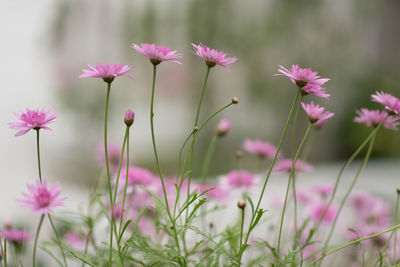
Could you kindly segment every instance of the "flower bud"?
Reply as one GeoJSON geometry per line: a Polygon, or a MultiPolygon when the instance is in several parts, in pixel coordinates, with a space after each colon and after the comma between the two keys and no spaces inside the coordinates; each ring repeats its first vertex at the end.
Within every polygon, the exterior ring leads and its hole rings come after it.
{"type": "Polygon", "coordinates": [[[195,132],[199,131],[199,127],[197,126],[196,125],[193,129],[194,133],[195,132]]]}
{"type": "Polygon", "coordinates": [[[235,157],[238,158],[238,159],[243,157],[243,152],[241,150],[237,150],[235,153],[235,157]]]}
{"type": "Polygon", "coordinates": [[[219,123],[217,127],[217,133],[220,137],[224,136],[229,132],[232,127],[232,126],[231,122],[227,119],[222,119],[219,123]]]}
{"type": "Polygon", "coordinates": [[[128,109],[125,113],[124,120],[125,124],[129,127],[133,124],[134,120],[135,114],[132,110],[128,109]]]}
{"type": "Polygon", "coordinates": [[[232,103],[234,104],[238,104],[239,102],[239,98],[235,97],[232,99],[232,103]]]}
{"type": "Polygon", "coordinates": [[[399,186],[396,190],[399,195],[400,193],[400,188],[399,186]]]}
{"type": "Polygon", "coordinates": [[[246,207],[246,202],[244,200],[240,200],[240,202],[239,200],[237,204],[238,208],[243,209],[246,207]]]}

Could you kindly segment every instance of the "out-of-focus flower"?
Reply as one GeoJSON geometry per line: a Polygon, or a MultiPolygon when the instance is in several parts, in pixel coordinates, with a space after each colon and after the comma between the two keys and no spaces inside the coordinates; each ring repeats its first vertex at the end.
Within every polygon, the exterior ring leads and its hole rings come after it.
{"type": "Polygon", "coordinates": [[[7,240],[8,241],[18,243],[24,243],[29,242],[32,238],[31,234],[27,231],[26,230],[22,230],[10,228],[6,228],[2,230],[1,233],[7,240]]]}
{"type": "Polygon", "coordinates": [[[127,126],[130,127],[133,123],[134,122],[135,114],[132,110],[128,109],[129,110],[126,110],[124,117],[124,121],[127,126]]]}
{"type": "MultiPolygon", "coordinates": [[[[293,164],[292,159],[279,159],[275,165],[274,170],[276,172],[290,172],[293,164]]],[[[295,172],[300,171],[308,171],[312,168],[310,164],[306,162],[301,160],[297,160],[295,164],[295,172]]]]}
{"type": "Polygon", "coordinates": [[[309,94],[325,98],[328,98],[330,95],[325,92],[325,88],[321,86],[331,79],[325,78],[321,78],[317,72],[313,72],[310,68],[301,68],[297,65],[292,65],[291,70],[287,69],[281,65],[279,65],[279,70],[277,71],[281,73],[275,75],[283,75],[289,78],[292,82],[294,84],[301,88],[303,95],[307,95],[309,94]]]}
{"type": "MultiPolygon", "coordinates": [[[[113,172],[117,171],[121,155],[121,147],[118,145],[114,143],[110,142],[108,142],[108,157],[110,166],[113,172]]],[[[98,161],[101,165],[105,166],[106,163],[105,158],[104,144],[99,144],[98,146],[97,153],[97,157],[98,161]]],[[[126,166],[126,157],[125,152],[123,158],[122,162],[122,166],[126,166]]]]}
{"type": "Polygon", "coordinates": [[[325,122],[325,121],[335,115],[331,112],[325,112],[325,108],[318,105],[315,105],[313,101],[311,101],[310,104],[305,104],[302,102],[301,104],[304,110],[307,114],[309,118],[309,119],[312,124],[317,123],[322,120],[324,124],[325,122]]]}
{"type": "Polygon", "coordinates": [[[73,231],[69,231],[64,234],[64,239],[67,245],[76,250],[82,250],[85,248],[86,244],[86,239],[85,237],[78,234],[77,232],[73,231]]]}
{"type": "Polygon", "coordinates": [[[43,179],[43,185],[38,178],[36,181],[36,185],[27,183],[27,186],[29,193],[22,193],[25,199],[21,199],[17,200],[22,206],[27,208],[34,212],[44,215],[52,213],[52,208],[64,205],[64,200],[68,197],[60,197],[61,190],[58,185],[57,181],[51,188],[47,188],[47,181],[43,179]]]}
{"type": "Polygon", "coordinates": [[[228,58],[225,56],[228,56],[224,52],[213,49],[201,44],[197,45],[192,43],[192,45],[195,50],[195,54],[201,58],[205,61],[208,67],[214,67],[215,65],[219,65],[226,69],[227,71],[231,71],[227,65],[235,62],[238,59],[235,57],[228,58]]]}
{"type": "Polygon", "coordinates": [[[263,157],[270,159],[273,159],[277,151],[276,147],[270,143],[262,141],[258,139],[250,140],[252,139],[245,139],[243,143],[243,149],[244,149],[248,152],[254,154],[258,156],[263,157]]]}
{"type": "Polygon", "coordinates": [[[53,120],[59,115],[55,113],[51,114],[52,108],[47,111],[43,107],[40,111],[39,108],[31,109],[27,108],[25,112],[21,112],[20,114],[14,113],[14,114],[20,121],[16,122],[12,122],[8,123],[9,127],[13,129],[20,130],[14,136],[19,136],[23,135],[31,130],[31,129],[38,130],[40,129],[51,130],[47,125],[53,122],[53,120]]]}
{"type": "Polygon", "coordinates": [[[218,137],[219,136],[225,136],[230,131],[232,127],[232,123],[227,119],[223,119],[218,123],[217,128],[218,137]]]}
{"type": "Polygon", "coordinates": [[[228,191],[221,189],[221,187],[217,185],[199,185],[199,189],[200,193],[202,193],[207,190],[209,190],[204,194],[208,197],[217,200],[222,201],[226,199],[228,197],[229,193],[228,191]]]}
{"type": "Polygon", "coordinates": [[[390,212],[389,205],[381,199],[364,192],[355,193],[350,199],[350,202],[354,208],[357,215],[357,223],[372,225],[377,225],[383,227],[389,226],[390,222],[390,212]]]}
{"type": "MultiPolygon", "coordinates": [[[[155,180],[154,175],[154,174],[147,169],[136,167],[130,166],[128,172],[128,185],[140,185],[147,186],[151,184],[155,180]]],[[[120,173],[120,181],[124,184],[125,184],[126,178],[126,168],[123,168],[120,173]]]]}
{"type": "Polygon", "coordinates": [[[327,224],[331,223],[335,219],[338,209],[337,205],[333,202],[328,208],[328,203],[322,202],[314,202],[310,208],[310,213],[311,217],[314,222],[318,222],[322,217],[325,212],[327,212],[322,220],[322,223],[326,223],[327,224]]]}
{"type": "MultiPolygon", "coordinates": [[[[113,215],[115,219],[120,219],[122,215],[123,211],[122,205],[118,204],[114,205],[114,215],[113,215]]],[[[110,210],[110,216],[112,212],[110,210]]]]}
{"type": "Polygon", "coordinates": [[[399,118],[394,116],[389,116],[387,112],[379,110],[369,110],[365,108],[360,109],[362,110],[357,110],[356,112],[358,116],[354,118],[354,121],[358,123],[363,123],[369,127],[375,127],[379,125],[384,120],[383,127],[393,130],[398,130],[397,126],[400,125],[399,118]]]}
{"type": "Polygon", "coordinates": [[[314,192],[318,193],[322,198],[326,198],[327,197],[332,193],[334,189],[334,185],[317,185],[312,188],[314,192]]]}
{"type": "Polygon", "coordinates": [[[129,73],[132,69],[128,65],[116,64],[112,63],[105,65],[98,63],[97,62],[95,67],[94,67],[89,64],[87,64],[88,69],[83,69],[83,74],[80,75],[79,78],[102,78],[105,82],[110,83],[115,79],[115,77],[127,75],[125,76],[131,77],[129,73]]]}
{"type": "Polygon", "coordinates": [[[398,114],[400,111],[400,100],[396,97],[390,94],[385,93],[382,91],[380,92],[376,92],[376,94],[371,95],[372,101],[374,101],[381,104],[388,112],[394,114],[398,114]]]}
{"type": "Polygon", "coordinates": [[[312,199],[312,197],[309,191],[307,190],[297,188],[296,191],[296,200],[299,202],[306,204],[310,203],[310,202],[312,199]]]}
{"type": "Polygon", "coordinates": [[[240,188],[244,187],[247,188],[253,185],[254,183],[254,178],[253,174],[247,171],[245,171],[239,170],[241,171],[232,171],[227,174],[226,179],[227,184],[231,186],[236,188],[240,188]]]}
{"type": "Polygon", "coordinates": [[[182,56],[179,52],[178,54],[176,50],[172,51],[169,47],[158,46],[154,44],[147,44],[147,43],[139,45],[133,43],[131,47],[141,54],[146,57],[150,60],[152,64],[157,65],[161,63],[163,61],[171,61],[180,64],[182,63],[177,60],[183,57],[182,56]]]}

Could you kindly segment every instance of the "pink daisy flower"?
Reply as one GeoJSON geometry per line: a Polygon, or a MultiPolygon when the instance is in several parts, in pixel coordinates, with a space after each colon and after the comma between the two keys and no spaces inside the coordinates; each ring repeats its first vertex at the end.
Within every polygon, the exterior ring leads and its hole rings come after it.
{"type": "Polygon", "coordinates": [[[24,243],[29,242],[32,238],[31,234],[28,231],[24,230],[14,229],[10,228],[6,228],[2,230],[1,233],[7,240],[16,243],[24,243]]]}
{"type": "Polygon", "coordinates": [[[245,187],[249,187],[253,185],[254,183],[254,177],[252,173],[245,171],[232,171],[227,174],[226,180],[228,185],[238,188],[245,187]]]}
{"type": "MultiPolygon", "coordinates": [[[[274,167],[275,172],[290,172],[292,167],[292,159],[280,159],[282,160],[278,160],[274,167]]],[[[308,171],[312,168],[310,164],[306,162],[301,160],[297,160],[295,164],[295,172],[300,171],[308,171]]]]}
{"type": "Polygon", "coordinates": [[[20,130],[14,136],[20,136],[25,134],[31,130],[31,129],[38,130],[40,129],[51,130],[47,125],[53,122],[53,120],[59,115],[55,113],[51,114],[52,108],[47,111],[43,107],[40,111],[38,108],[32,110],[27,107],[26,112],[21,112],[20,114],[14,113],[14,114],[20,121],[16,122],[12,122],[8,123],[9,127],[12,129],[20,130]]]}
{"type": "Polygon", "coordinates": [[[157,65],[164,61],[169,61],[180,64],[182,63],[177,60],[183,57],[182,56],[179,52],[178,54],[176,50],[172,51],[169,47],[158,46],[154,44],[147,44],[147,43],[139,45],[133,43],[131,47],[144,56],[150,59],[151,63],[155,65],[157,65]]]}
{"type": "Polygon", "coordinates": [[[277,151],[276,147],[270,143],[262,141],[258,139],[250,140],[252,139],[245,139],[243,143],[243,148],[248,152],[254,154],[258,156],[263,157],[270,159],[273,159],[277,151]]]}
{"type": "Polygon", "coordinates": [[[61,190],[58,185],[57,181],[51,188],[47,188],[47,182],[48,181],[44,180],[42,185],[39,179],[37,179],[36,184],[27,184],[27,186],[29,193],[22,193],[25,199],[21,199],[17,200],[22,206],[27,208],[34,212],[44,215],[52,213],[52,208],[64,205],[64,200],[68,197],[59,197],[61,190]]]}
{"type": "Polygon", "coordinates": [[[287,69],[280,64],[278,70],[279,74],[274,75],[283,75],[289,78],[292,82],[294,84],[301,88],[303,95],[307,95],[309,94],[325,98],[328,98],[330,95],[325,92],[325,88],[321,86],[331,79],[325,78],[321,78],[317,72],[313,72],[310,68],[306,68],[302,69],[297,65],[292,65],[291,70],[287,69]]]}
{"type": "Polygon", "coordinates": [[[390,112],[388,113],[397,114],[400,112],[400,100],[396,97],[393,96],[389,94],[387,94],[382,91],[380,92],[376,92],[376,94],[371,95],[372,101],[379,103],[383,106],[386,107],[384,108],[390,112]]]}
{"type": "Polygon", "coordinates": [[[201,44],[197,45],[192,43],[192,45],[195,50],[195,54],[205,60],[206,63],[209,68],[213,67],[218,64],[224,68],[228,71],[230,71],[229,67],[227,65],[235,62],[237,59],[236,57],[226,58],[227,55],[224,52],[213,49],[201,44]]]}
{"type": "Polygon", "coordinates": [[[325,108],[318,105],[315,105],[313,101],[312,100],[310,104],[305,104],[302,102],[301,104],[304,110],[307,114],[309,118],[309,119],[312,124],[317,123],[321,120],[325,123],[327,119],[331,118],[335,114],[331,112],[325,112],[325,108]]]}
{"type": "Polygon", "coordinates": [[[362,110],[357,110],[356,112],[358,116],[354,118],[354,122],[360,123],[364,123],[366,126],[371,127],[375,127],[379,125],[384,119],[385,121],[383,125],[384,127],[393,130],[398,130],[397,126],[400,125],[399,118],[394,116],[388,116],[387,112],[379,110],[369,110],[365,108],[360,109],[362,110]]]}
{"type": "Polygon", "coordinates": [[[337,205],[333,203],[328,207],[328,203],[315,202],[312,207],[310,211],[312,220],[315,222],[318,222],[326,211],[326,213],[323,219],[322,218],[322,223],[332,223],[336,216],[338,209],[337,205]]]}
{"type": "Polygon", "coordinates": [[[232,123],[227,119],[223,119],[218,123],[217,128],[217,132],[219,136],[225,136],[230,131],[232,127],[232,123]]]}
{"type": "Polygon", "coordinates": [[[83,74],[80,75],[79,78],[102,78],[105,82],[110,83],[115,79],[115,77],[127,75],[126,76],[132,78],[129,73],[132,69],[128,65],[116,64],[112,63],[105,65],[98,63],[97,62],[95,67],[94,67],[89,64],[87,64],[88,69],[83,69],[83,74]]]}

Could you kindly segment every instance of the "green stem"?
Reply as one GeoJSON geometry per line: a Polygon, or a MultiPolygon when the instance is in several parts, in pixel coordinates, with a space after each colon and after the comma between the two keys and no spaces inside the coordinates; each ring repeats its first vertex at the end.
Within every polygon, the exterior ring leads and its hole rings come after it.
{"type": "MultiPolygon", "coordinates": [[[[394,233],[393,256],[393,264],[396,264],[397,262],[397,231],[395,230],[392,232],[394,233]]],[[[399,221],[399,217],[398,215],[399,210],[400,194],[400,192],[398,192],[397,195],[396,205],[395,208],[396,208],[395,213],[395,221],[398,225],[399,221]]]]}
{"type": "Polygon", "coordinates": [[[218,135],[214,135],[212,139],[208,148],[206,155],[204,159],[202,170],[202,178],[201,180],[204,185],[206,181],[206,177],[208,174],[208,172],[211,160],[214,154],[219,139],[218,135]]]}
{"type": "Polygon", "coordinates": [[[120,219],[120,223],[119,236],[121,233],[123,220],[124,210],[126,200],[127,190],[128,181],[129,171],[129,127],[127,127],[126,140],[126,154],[127,160],[126,175],[124,191],[122,206],[122,211],[120,219]]]}
{"type": "Polygon", "coordinates": [[[241,265],[241,253],[243,245],[243,232],[244,228],[245,212],[245,208],[241,208],[242,213],[241,216],[241,223],[240,234],[239,253],[238,266],[240,267],[241,265]]]}
{"type": "Polygon", "coordinates": [[[38,169],[39,177],[41,184],[42,182],[42,177],[41,168],[40,151],[40,144],[39,139],[40,141],[39,134],[39,129],[36,129],[36,137],[37,143],[36,141],[37,147],[37,153],[38,169]]]}
{"type": "Polygon", "coordinates": [[[289,194],[291,181],[294,175],[295,171],[295,166],[296,162],[305,143],[312,129],[312,123],[309,123],[309,125],[299,146],[296,152],[292,161],[292,167],[290,173],[286,191],[284,203],[282,211],[279,230],[277,248],[277,257],[276,262],[277,260],[277,267],[280,256],[280,250],[281,238],[285,213],[287,205],[288,196],[289,194]]]}
{"type": "MultiPolygon", "coordinates": [[[[372,151],[374,145],[376,134],[372,137],[367,152],[363,161],[355,176],[352,181],[352,182],[340,204],[336,215],[334,220],[327,238],[322,249],[322,253],[324,253],[326,249],[329,244],[330,240],[335,229],[335,227],[341,212],[347,199],[354,187],[357,181],[359,176],[367,163],[372,151]]],[[[327,209],[329,208],[328,206],[327,209]]]]}
{"type": "Polygon", "coordinates": [[[396,225],[384,231],[370,235],[366,237],[357,239],[340,246],[329,251],[325,253],[322,253],[322,255],[309,264],[307,267],[310,267],[327,256],[341,250],[342,249],[357,243],[373,238],[391,231],[395,230],[400,227],[400,225],[396,225]]]}
{"type": "MultiPolygon", "coordinates": [[[[116,182],[114,190],[113,201],[115,207],[115,205],[117,197],[118,190],[119,184],[120,174],[123,160],[123,156],[125,151],[125,147],[127,140],[127,136],[129,131],[129,127],[127,125],[126,128],[123,143],[121,151],[120,159],[119,162],[117,175],[116,182]]],[[[129,165],[128,161],[127,163],[127,167],[129,165]]]]}
{"type": "MultiPolygon", "coordinates": [[[[111,179],[110,172],[108,155],[107,134],[108,111],[109,107],[109,100],[110,96],[111,82],[107,82],[107,89],[106,98],[105,109],[104,130],[104,147],[105,151],[106,171],[108,184],[110,203],[111,207],[113,204],[112,190],[111,183],[111,179]]],[[[109,266],[111,267],[112,265],[112,261],[113,231],[113,226],[111,221],[110,223],[110,242],[109,247],[110,245],[109,254],[109,266]]]]}
{"type": "Polygon", "coordinates": [[[2,258],[4,263],[4,267],[7,267],[8,266],[7,261],[7,240],[8,239],[4,238],[4,246],[3,248],[3,243],[2,243],[0,238],[0,247],[2,254],[2,258]]]}
{"type": "MultiPolygon", "coordinates": [[[[280,150],[288,128],[290,122],[293,116],[293,112],[298,99],[300,95],[300,91],[298,91],[294,100],[287,119],[284,129],[277,147],[277,150],[269,168],[258,200],[255,211],[252,215],[249,225],[249,231],[248,229],[246,236],[244,244],[245,243],[246,244],[248,240],[251,233],[251,230],[254,229],[253,225],[252,225],[259,209],[266,187],[273,168],[277,159],[280,150]]],[[[242,256],[243,252],[241,252],[240,259],[242,256]]]]}
{"type": "MultiPolygon", "coordinates": [[[[88,250],[89,240],[92,233],[92,230],[89,230],[89,231],[86,238],[85,244],[84,255],[86,255],[88,250]]],[[[82,267],[86,266],[85,265],[85,263],[83,260],[82,265],[82,267]]]]}
{"type": "Polygon", "coordinates": [[[57,243],[59,247],[65,266],[67,266],[67,264],[65,254],[61,244],[61,241],[60,236],[59,236],[52,219],[50,214],[48,214],[48,217],[50,222],[56,238],[57,243]]]}
{"type": "Polygon", "coordinates": [[[39,223],[37,229],[34,243],[33,254],[33,261],[32,266],[35,267],[36,265],[36,251],[38,239],[41,227],[43,222],[44,216],[45,215],[41,215],[39,223]]]}

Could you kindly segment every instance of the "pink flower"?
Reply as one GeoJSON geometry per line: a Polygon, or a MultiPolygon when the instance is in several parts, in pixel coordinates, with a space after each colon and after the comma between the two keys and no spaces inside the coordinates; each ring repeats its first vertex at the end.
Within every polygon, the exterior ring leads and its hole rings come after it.
{"type": "Polygon", "coordinates": [[[227,71],[231,71],[227,65],[235,62],[237,59],[236,57],[226,58],[226,54],[221,51],[218,51],[201,44],[197,45],[192,43],[192,45],[195,50],[195,54],[205,60],[206,63],[209,68],[213,67],[217,64],[221,66],[227,70],[227,71]]]}
{"type": "Polygon", "coordinates": [[[318,105],[315,105],[313,101],[312,100],[310,104],[305,104],[302,102],[301,104],[304,110],[307,114],[309,118],[309,119],[312,124],[317,123],[322,120],[325,124],[325,121],[335,115],[334,114],[334,113],[329,112],[325,112],[325,108],[318,105]]]}
{"type": "Polygon", "coordinates": [[[296,195],[295,193],[296,199],[297,201],[302,203],[307,204],[311,202],[312,198],[309,191],[302,189],[296,189],[296,195]]]}
{"type": "Polygon", "coordinates": [[[9,241],[17,243],[23,243],[28,242],[32,239],[31,235],[28,231],[9,228],[6,228],[2,230],[1,234],[9,241]]]}
{"type": "MultiPolygon", "coordinates": [[[[122,205],[118,204],[117,203],[114,207],[114,217],[116,220],[120,219],[123,213],[123,210],[122,205]]],[[[112,210],[111,208],[109,215],[112,215],[112,210]]]]}
{"type": "MultiPolygon", "coordinates": [[[[274,170],[277,172],[290,172],[292,168],[292,159],[281,159],[280,161],[279,159],[275,165],[274,170]]],[[[295,172],[300,171],[308,171],[312,168],[310,164],[301,160],[297,160],[295,164],[295,172]]]]}
{"type": "Polygon", "coordinates": [[[96,63],[96,66],[94,67],[89,64],[87,64],[88,69],[83,69],[83,74],[80,75],[79,78],[90,78],[88,77],[97,78],[102,78],[105,82],[110,83],[116,78],[114,77],[123,76],[125,75],[131,78],[130,74],[128,73],[133,69],[128,66],[129,65],[115,64],[112,63],[105,65],[98,63],[96,63]]]}
{"type": "Polygon", "coordinates": [[[51,130],[47,125],[53,122],[53,120],[59,115],[55,113],[51,115],[52,109],[50,109],[47,111],[43,107],[40,111],[38,108],[31,110],[27,108],[25,112],[21,112],[20,114],[14,113],[14,115],[21,121],[17,122],[12,122],[8,123],[10,128],[20,130],[14,136],[19,136],[23,135],[28,132],[32,129],[36,130],[43,129],[47,130],[51,130]]]}
{"type": "Polygon", "coordinates": [[[314,191],[319,194],[322,198],[326,198],[327,197],[332,193],[334,189],[334,185],[318,185],[313,187],[313,191],[314,191]]]}
{"type": "Polygon", "coordinates": [[[372,101],[374,101],[381,104],[384,108],[390,112],[388,113],[397,114],[400,112],[400,100],[396,97],[393,96],[389,94],[387,94],[382,91],[380,92],[376,92],[376,94],[371,95],[372,99],[372,101]]]}
{"type": "Polygon", "coordinates": [[[133,124],[135,116],[135,114],[132,110],[128,109],[125,113],[124,117],[124,121],[127,126],[129,127],[133,124]]]}
{"type": "Polygon", "coordinates": [[[74,231],[70,231],[64,234],[64,239],[66,243],[67,244],[72,248],[76,250],[82,250],[85,248],[86,244],[86,239],[85,237],[80,235],[74,231]]]}
{"type": "Polygon", "coordinates": [[[362,110],[357,110],[356,112],[358,116],[354,118],[354,121],[358,123],[363,123],[367,125],[369,127],[375,127],[379,125],[384,119],[385,121],[383,125],[384,127],[393,130],[398,130],[397,126],[400,125],[399,118],[394,116],[388,116],[387,112],[379,110],[369,110],[365,108],[360,109],[362,110]]]}
{"type": "Polygon", "coordinates": [[[301,92],[305,95],[309,94],[325,98],[327,98],[331,95],[325,93],[325,88],[322,87],[326,82],[330,80],[330,79],[320,77],[317,72],[313,72],[310,68],[306,68],[302,69],[297,65],[292,65],[291,71],[287,69],[281,65],[279,65],[279,70],[277,71],[281,73],[275,75],[283,75],[287,77],[303,91],[301,92]]]}
{"type": "Polygon", "coordinates": [[[217,131],[219,136],[225,136],[231,130],[232,126],[231,122],[227,119],[222,119],[217,126],[217,131]]]}
{"type": "Polygon", "coordinates": [[[331,223],[335,219],[338,209],[337,205],[333,203],[328,208],[328,204],[326,203],[317,202],[312,205],[310,213],[311,213],[311,217],[314,222],[318,222],[320,220],[326,210],[326,213],[323,219],[322,218],[322,223],[331,223]]]}
{"type": "Polygon", "coordinates": [[[134,43],[133,43],[131,47],[133,48],[144,56],[150,59],[151,63],[155,65],[159,64],[163,61],[171,61],[180,64],[182,63],[177,60],[183,57],[181,54],[177,53],[177,51],[171,51],[170,48],[161,46],[157,46],[154,44],[141,44],[140,46],[134,43]]]}
{"type": "Polygon", "coordinates": [[[22,206],[28,208],[34,212],[39,213],[43,215],[49,214],[53,212],[52,209],[58,206],[64,206],[64,200],[68,197],[59,197],[61,190],[58,185],[57,181],[51,188],[47,189],[47,182],[48,181],[44,180],[42,185],[39,179],[37,179],[36,184],[27,184],[27,186],[29,193],[22,193],[25,199],[21,199],[17,200],[22,206]]]}
{"type": "MultiPolygon", "coordinates": [[[[146,186],[151,184],[155,179],[153,173],[146,169],[138,167],[136,167],[130,166],[128,172],[128,184],[131,185],[141,185],[146,186]]],[[[126,176],[126,168],[121,169],[120,177],[120,181],[124,184],[125,184],[126,176]]]]}
{"type": "Polygon", "coordinates": [[[220,186],[214,185],[199,185],[199,190],[201,193],[207,190],[209,190],[205,195],[212,199],[218,200],[221,201],[225,200],[228,197],[229,193],[230,192],[221,189],[220,186]]]}
{"type": "Polygon", "coordinates": [[[276,147],[270,143],[262,141],[258,139],[250,140],[252,139],[245,139],[243,143],[243,148],[248,152],[254,154],[258,156],[263,157],[270,159],[273,159],[277,151],[276,147]]]}
{"type": "Polygon", "coordinates": [[[249,187],[254,184],[254,177],[252,173],[245,171],[231,171],[231,172],[227,174],[226,180],[229,185],[235,187],[239,188],[242,187],[249,187]]]}
{"type": "MultiPolygon", "coordinates": [[[[107,147],[108,153],[108,157],[110,166],[113,172],[117,172],[121,154],[121,147],[118,145],[114,143],[109,142],[107,147]]],[[[99,163],[104,166],[106,165],[105,157],[104,144],[99,144],[97,150],[97,158],[99,163]]],[[[123,158],[122,162],[122,166],[126,166],[126,156],[125,152],[123,158]]]]}

